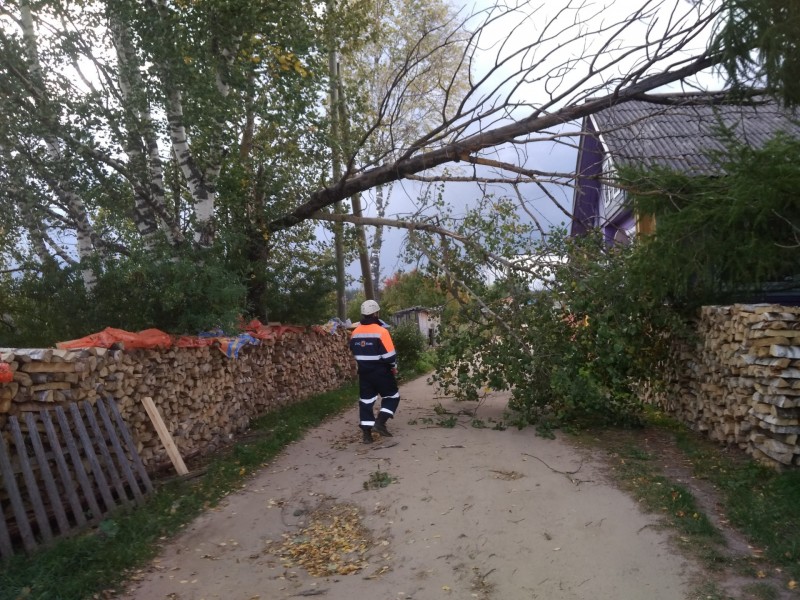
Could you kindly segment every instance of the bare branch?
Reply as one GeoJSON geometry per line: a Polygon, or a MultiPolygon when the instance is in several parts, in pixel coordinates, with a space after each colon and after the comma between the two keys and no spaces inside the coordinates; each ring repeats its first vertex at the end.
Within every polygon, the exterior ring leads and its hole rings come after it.
{"type": "Polygon", "coordinates": [[[346,214],[318,212],[313,215],[311,219],[340,223],[349,223],[357,225],[367,225],[399,228],[414,232],[420,231],[445,237],[456,241],[475,250],[489,261],[492,261],[504,267],[509,271],[524,272],[534,275],[538,275],[538,271],[532,266],[519,262],[509,260],[487,249],[474,239],[437,225],[425,222],[369,217],[358,217],[346,214]]]}
{"type": "Polygon", "coordinates": [[[571,105],[546,115],[535,114],[517,122],[473,135],[462,140],[435,150],[398,161],[391,164],[370,169],[335,186],[324,188],[313,193],[309,200],[287,215],[271,222],[268,226],[271,232],[290,227],[308,218],[317,211],[338,201],[376,186],[399,180],[409,175],[460,159],[466,155],[510,141],[519,136],[546,129],[587,116],[610,106],[637,98],[641,94],[671,82],[688,77],[718,63],[720,58],[704,56],[677,70],[655,74],[625,88],[579,105],[571,105]]]}
{"type": "MultiPolygon", "coordinates": [[[[530,347],[522,341],[515,330],[511,328],[507,321],[503,319],[486,304],[478,293],[473,290],[469,285],[459,278],[441,261],[430,252],[421,244],[416,244],[417,249],[426,256],[431,263],[443,272],[462,289],[470,295],[481,308],[482,312],[490,317],[502,328],[518,343],[520,348],[527,348],[530,347]]],[[[413,234],[411,234],[410,241],[414,244],[413,234]]]]}

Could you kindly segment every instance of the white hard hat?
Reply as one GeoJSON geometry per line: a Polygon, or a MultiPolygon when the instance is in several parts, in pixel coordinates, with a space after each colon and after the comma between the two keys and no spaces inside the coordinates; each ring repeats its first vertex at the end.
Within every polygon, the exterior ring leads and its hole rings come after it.
{"type": "Polygon", "coordinates": [[[367,300],[361,304],[361,315],[371,315],[376,313],[380,311],[380,307],[375,300],[367,300]]]}

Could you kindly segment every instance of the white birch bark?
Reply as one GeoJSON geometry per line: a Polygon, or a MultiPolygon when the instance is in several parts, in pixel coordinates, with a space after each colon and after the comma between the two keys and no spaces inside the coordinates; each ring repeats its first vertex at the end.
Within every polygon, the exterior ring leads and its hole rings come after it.
{"type": "Polygon", "coordinates": [[[118,65],[118,80],[122,101],[133,118],[133,123],[128,124],[129,131],[125,150],[129,157],[146,171],[146,186],[135,186],[136,190],[146,190],[147,197],[135,190],[134,197],[135,206],[134,215],[134,222],[144,241],[145,248],[152,248],[155,243],[157,232],[161,229],[170,243],[174,244],[182,240],[182,235],[178,226],[168,214],[166,207],[163,165],[147,99],[138,96],[143,95],[143,87],[135,54],[131,46],[129,34],[126,27],[112,12],[109,18],[118,65]]]}
{"type": "MultiPolygon", "coordinates": [[[[370,263],[375,294],[380,299],[381,285],[381,260],[380,256],[383,242],[383,225],[376,225],[370,248],[370,263]]],[[[391,186],[388,186],[388,193],[384,195],[385,186],[380,185],[375,188],[376,213],[378,218],[384,218],[389,196],[391,192],[391,186]]]]}
{"type": "MultiPolygon", "coordinates": [[[[92,243],[93,231],[83,201],[70,188],[69,182],[61,177],[53,190],[63,200],[75,225],[77,242],[78,257],[82,264],[94,254],[94,248],[92,243]]],[[[19,6],[29,72],[33,83],[38,87],[39,95],[38,102],[47,103],[46,89],[44,85],[44,78],[38,56],[38,45],[30,3],[26,0],[20,0],[19,6]]],[[[44,141],[48,157],[52,161],[57,164],[61,162],[62,156],[57,137],[53,134],[44,136],[44,141]]],[[[97,279],[91,267],[85,266],[81,271],[83,282],[87,290],[91,291],[97,279]]]]}
{"type": "Polygon", "coordinates": [[[214,235],[213,222],[217,190],[216,186],[222,167],[222,163],[224,156],[222,142],[226,121],[224,111],[225,104],[230,94],[230,85],[224,69],[232,66],[239,46],[238,39],[233,49],[224,49],[220,51],[221,63],[218,67],[215,76],[215,84],[220,97],[219,108],[215,118],[216,127],[212,141],[212,151],[203,174],[206,195],[200,202],[195,203],[195,215],[198,225],[194,240],[204,246],[210,245],[214,235]]]}
{"type": "Polygon", "coordinates": [[[194,238],[196,243],[202,246],[208,246],[211,241],[211,235],[210,226],[213,215],[215,201],[214,194],[208,189],[203,172],[199,168],[193,156],[184,124],[181,92],[173,88],[167,93],[167,115],[171,142],[178,166],[185,180],[194,204],[194,211],[197,227],[194,238]]]}
{"type": "MultiPolygon", "coordinates": [[[[201,246],[209,246],[213,238],[212,223],[215,204],[215,190],[212,183],[211,187],[206,180],[206,175],[196,162],[192,152],[184,120],[182,94],[173,82],[168,64],[160,64],[159,68],[165,88],[167,121],[173,155],[186,184],[193,203],[196,226],[194,241],[201,246]]],[[[159,18],[166,19],[170,10],[166,0],[148,0],[147,5],[154,10],[159,18]]]]}

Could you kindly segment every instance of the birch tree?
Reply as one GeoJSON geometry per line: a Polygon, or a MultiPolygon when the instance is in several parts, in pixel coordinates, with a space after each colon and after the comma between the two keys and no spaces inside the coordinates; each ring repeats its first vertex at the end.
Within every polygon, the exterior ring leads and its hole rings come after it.
{"type": "MultiPolygon", "coordinates": [[[[354,128],[362,133],[378,120],[385,109],[384,103],[397,72],[407,68],[408,78],[402,102],[393,107],[391,115],[375,129],[374,134],[366,139],[365,152],[380,164],[393,147],[410,142],[428,129],[436,126],[437,117],[443,106],[460,100],[466,92],[468,79],[466,65],[460,62],[466,42],[466,33],[458,30],[458,9],[446,1],[422,2],[415,0],[375,0],[372,5],[368,19],[371,35],[363,44],[343,54],[342,77],[346,84],[347,96],[353,99],[350,113],[355,115],[354,128]]],[[[370,271],[364,278],[377,288],[381,277],[380,253],[383,241],[383,225],[375,225],[368,258],[362,257],[362,271],[370,271]]],[[[378,185],[371,196],[379,219],[385,216],[392,186],[378,185]]],[[[357,219],[362,216],[360,194],[353,195],[353,216],[357,219]]],[[[366,255],[366,243],[362,225],[356,225],[358,241],[366,255]]],[[[346,148],[352,149],[352,144],[346,144],[346,148]]]]}
{"type": "MultiPolygon", "coordinates": [[[[0,104],[7,118],[0,123],[3,186],[0,196],[6,220],[26,243],[17,248],[9,241],[4,252],[44,257],[62,265],[80,259],[76,241],[91,242],[95,262],[164,249],[165,256],[212,247],[250,287],[248,310],[259,312],[271,288],[263,267],[293,247],[327,261],[327,248],[315,247],[310,221],[359,217],[327,214],[322,210],[354,195],[412,177],[432,182],[472,180],[485,186],[507,183],[509,193],[497,196],[487,186],[477,199],[488,224],[497,212],[531,209],[530,185],[549,193],[553,184],[570,191],[573,169],[536,164],[534,147],[553,143],[575,147],[575,133],[564,126],[615,103],[644,98],[661,86],[681,83],[722,63],[731,44],[708,45],[708,39],[726,20],[732,1],[647,0],[621,14],[618,2],[609,7],[573,0],[539,6],[530,2],[491,5],[434,19],[392,45],[393,59],[357,77],[359,87],[377,93],[366,105],[346,88],[352,127],[339,181],[331,182],[328,130],[318,108],[325,81],[318,7],[302,0],[289,3],[156,0],[118,2],[50,0],[32,5],[16,0],[0,6],[0,104]],[[367,76],[380,77],[380,85],[372,85],[367,76]],[[31,59],[34,38],[38,65],[31,59]],[[84,216],[70,194],[83,203],[84,216]]],[[[428,213],[372,223],[386,227],[388,221],[414,232],[414,245],[442,265],[459,249],[499,264],[506,258],[481,235],[478,214],[457,214],[434,193],[427,202],[428,213]]],[[[524,239],[518,224],[508,221],[507,234],[524,239]]],[[[409,4],[414,12],[425,16],[425,4],[409,4]]],[[[453,270],[452,281],[470,282],[453,270]]]]}
{"type": "Polygon", "coordinates": [[[265,291],[264,271],[271,243],[299,249],[298,257],[315,246],[322,257],[327,250],[308,237],[311,224],[266,238],[264,222],[320,181],[324,166],[320,119],[313,109],[323,80],[317,73],[318,18],[311,3],[300,1],[282,5],[245,2],[76,2],[57,0],[33,4],[20,0],[0,6],[0,104],[4,117],[0,124],[3,188],[0,192],[5,230],[3,253],[15,264],[50,261],[62,267],[81,264],[87,286],[126,256],[152,263],[195,254],[199,268],[208,262],[196,252],[216,246],[226,249],[231,271],[254,283],[248,302],[257,313],[265,291]]]}

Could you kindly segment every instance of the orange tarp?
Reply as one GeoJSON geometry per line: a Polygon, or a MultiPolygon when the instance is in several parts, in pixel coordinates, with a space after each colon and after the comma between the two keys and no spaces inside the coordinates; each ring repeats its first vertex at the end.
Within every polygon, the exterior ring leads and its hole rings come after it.
{"type": "Polygon", "coordinates": [[[256,318],[242,327],[242,331],[258,339],[278,339],[288,332],[299,333],[304,331],[304,327],[291,326],[276,324],[278,325],[265,325],[256,318]]]}
{"type": "Polygon", "coordinates": [[[56,347],[62,349],[74,349],[94,347],[109,348],[115,344],[122,344],[124,348],[132,349],[139,348],[169,348],[172,344],[172,339],[170,335],[157,329],[149,329],[136,333],[109,327],[100,332],[75,340],[57,343],[56,347]]]}
{"type": "Polygon", "coordinates": [[[255,319],[242,326],[242,333],[238,336],[227,336],[220,330],[196,336],[172,336],[157,329],[148,329],[136,333],[110,327],[98,332],[79,339],[57,343],[56,347],[62,349],[78,349],[94,347],[109,348],[117,344],[126,349],[165,348],[175,347],[187,348],[211,346],[217,344],[226,355],[236,354],[246,339],[239,339],[250,336],[259,340],[280,339],[285,333],[302,333],[306,328],[276,324],[266,325],[255,319]]]}

